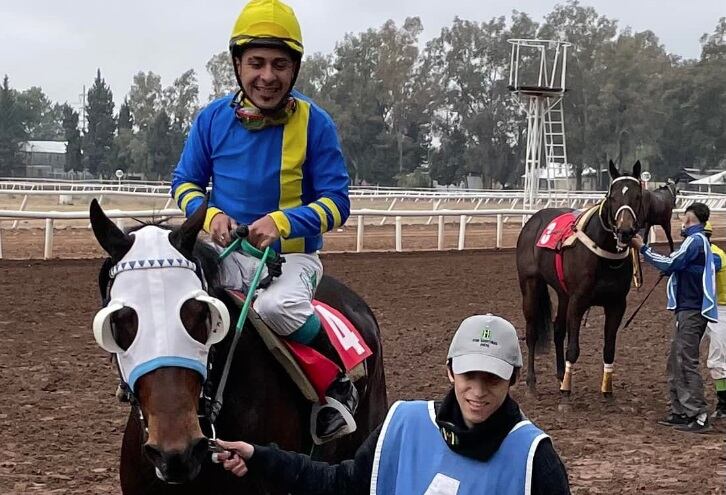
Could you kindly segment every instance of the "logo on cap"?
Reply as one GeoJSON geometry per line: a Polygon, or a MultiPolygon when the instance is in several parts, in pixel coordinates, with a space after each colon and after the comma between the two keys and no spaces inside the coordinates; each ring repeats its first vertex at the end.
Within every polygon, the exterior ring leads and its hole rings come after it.
{"type": "Polygon", "coordinates": [[[471,341],[479,343],[480,346],[485,347],[489,347],[489,345],[498,345],[498,343],[492,340],[491,335],[491,330],[488,326],[484,327],[479,337],[471,341]]]}

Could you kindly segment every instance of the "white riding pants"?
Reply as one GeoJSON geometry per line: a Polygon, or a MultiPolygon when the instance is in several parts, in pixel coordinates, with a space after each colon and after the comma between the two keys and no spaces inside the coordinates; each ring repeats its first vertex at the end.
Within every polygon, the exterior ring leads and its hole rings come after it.
{"type": "MultiPolygon", "coordinates": [[[[294,253],[283,255],[285,262],[282,266],[282,275],[274,279],[268,288],[258,290],[253,307],[267,325],[280,336],[286,337],[302,327],[314,312],[312,301],[318,284],[323,274],[323,267],[317,254],[294,253]]],[[[222,269],[220,273],[220,284],[225,287],[247,290],[260,261],[256,258],[237,252],[227,257],[222,263],[222,269]]],[[[268,274],[265,267],[262,273],[263,278],[268,274]]]]}

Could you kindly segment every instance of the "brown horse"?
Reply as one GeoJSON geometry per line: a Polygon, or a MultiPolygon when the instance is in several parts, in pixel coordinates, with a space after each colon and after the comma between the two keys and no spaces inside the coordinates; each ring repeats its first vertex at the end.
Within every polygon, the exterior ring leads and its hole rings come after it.
{"type": "Polygon", "coordinates": [[[543,209],[532,216],[524,226],[517,243],[516,258],[526,326],[526,340],[529,352],[527,382],[530,391],[534,392],[536,387],[535,352],[545,347],[552,322],[548,286],[557,291],[558,305],[554,325],[554,339],[556,350],[556,366],[561,392],[566,396],[570,394],[572,370],[580,354],[579,341],[580,326],[584,313],[592,306],[603,306],[605,313],[604,346],[603,350],[604,372],[601,391],[607,396],[612,395],[612,376],[617,332],[626,308],[626,297],[630,288],[633,269],[628,251],[629,242],[636,232],[638,223],[644,216],[643,196],[640,180],[640,161],[636,163],[631,174],[621,174],[611,160],[610,165],[611,184],[606,197],[598,211],[582,229],[589,241],[579,241],[562,253],[565,287],[561,285],[556,272],[554,251],[535,246],[552,219],[572,209],[543,209]],[[564,343],[566,335],[568,342],[565,356],[564,343]]]}
{"type": "Polygon", "coordinates": [[[650,230],[653,226],[658,225],[663,228],[668,241],[669,246],[671,253],[674,249],[674,245],[671,232],[671,224],[672,212],[676,204],[676,200],[678,192],[675,182],[670,178],[668,178],[665,185],[659,187],[653,191],[643,190],[643,199],[645,207],[647,213],[643,227],[645,232],[643,237],[648,243],[650,230]]]}
{"type": "MultiPolygon", "coordinates": [[[[94,329],[104,348],[114,349],[122,380],[130,384],[132,408],[124,434],[121,452],[120,477],[123,495],[160,494],[279,494],[274,482],[250,476],[237,478],[211,462],[208,440],[211,431],[203,420],[207,411],[199,406],[201,395],[213,397],[230,348],[239,311],[218,284],[219,264],[217,253],[209,246],[196,240],[203,223],[206,208],[202,207],[179,228],[164,234],[158,226],[145,226],[130,235],[123,233],[106,216],[95,200],[91,204],[91,223],[97,240],[110,256],[98,276],[107,313],[105,326],[94,321],[94,329]],[[159,335],[167,335],[163,350],[183,349],[157,358],[162,365],[150,370],[147,361],[132,369],[128,363],[134,353],[144,355],[144,344],[160,340],[159,335]],[[126,269],[144,282],[129,284],[130,277],[109,278],[109,266],[117,271],[126,269]],[[138,271],[125,261],[139,254],[152,264],[138,271]],[[219,320],[227,307],[233,331],[220,327],[219,320]],[[138,296],[137,289],[162,296],[158,301],[138,296]],[[183,284],[195,289],[187,300],[179,286],[183,284]],[[175,291],[184,297],[169,299],[175,291]],[[140,253],[143,246],[148,246],[148,253],[140,253]]],[[[224,404],[215,422],[217,435],[225,439],[241,439],[262,444],[274,442],[286,449],[309,453],[313,447],[309,427],[311,404],[304,398],[248,321],[235,349],[224,394],[224,404]]],[[[379,327],[373,313],[363,300],[343,284],[327,276],[321,280],[316,297],[344,314],[357,328],[374,354],[366,360],[367,376],[356,383],[361,398],[356,416],[357,432],[315,448],[316,457],[330,462],[350,458],[361,443],[385,418],[387,403],[379,327]]]]}

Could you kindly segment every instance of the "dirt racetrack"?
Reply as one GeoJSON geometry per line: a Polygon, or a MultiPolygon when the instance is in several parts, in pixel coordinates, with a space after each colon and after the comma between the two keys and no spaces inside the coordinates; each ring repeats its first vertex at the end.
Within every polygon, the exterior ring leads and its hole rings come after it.
{"type": "MultiPolygon", "coordinates": [[[[107,357],[94,343],[89,323],[98,305],[96,286],[98,260],[0,261],[0,494],[48,493],[117,494],[117,458],[128,407],[114,400],[116,377],[107,357]]],[[[725,467],[723,434],[687,435],[654,424],[666,409],[665,362],[671,330],[671,315],[664,311],[664,290],[657,289],[629,330],[621,332],[616,360],[615,399],[610,403],[599,397],[603,312],[595,308],[582,334],[580,359],[575,369],[573,398],[570,410],[558,412],[558,389],[553,370],[553,353],[539,359],[539,397],[527,397],[521,384],[513,392],[527,415],[549,433],[568,467],[573,493],[654,493],[687,494],[724,493],[725,467]]],[[[443,365],[450,337],[460,319],[473,313],[493,312],[511,319],[520,330],[523,326],[513,252],[468,251],[389,254],[380,253],[325,255],[326,272],[341,278],[366,298],[381,322],[390,400],[439,397],[447,388],[443,365]]],[[[631,293],[629,312],[640,301],[655,280],[655,273],[646,269],[645,289],[631,293]]],[[[708,401],[714,402],[711,381],[707,379],[708,401]]]]}

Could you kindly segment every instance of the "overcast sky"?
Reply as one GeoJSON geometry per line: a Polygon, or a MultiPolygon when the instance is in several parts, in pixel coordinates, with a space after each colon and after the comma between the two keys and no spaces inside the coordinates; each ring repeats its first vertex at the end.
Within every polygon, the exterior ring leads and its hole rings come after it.
{"type": "MultiPolygon", "coordinates": [[[[164,87],[189,68],[194,68],[199,76],[201,102],[206,102],[210,86],[205,64],[212,55],[226,48],[233,23],[245,2],[234,0],[126,0],[122,2],[37,0],[0,0],[0,75],[8,73],[12,88],[22,90],[34,85],[40,86],[52,100],[77,105],[83,84],[91,85],[97,66],[111,87],[117,104],[129,90],[133,74],[139,71],[152,71],[161,75],[164,87]]],[[[551,0],[521,0],[517,2],[493,0],[288,0],[300,19],[306,52],[330,52],[346,32],[357,32],[382,25],[389,17],[400,24],[407,16],[421,16],[425,30],[421,38],[424,42],[433,37],[456,16],[481,21],[502,15],[508,16],[515,9],[525,12],[538,21],[558,2],[551,0]]],[[[649,29],[655,32],[669,51],[688,58],[698,57],[700,53],[699,37],[704,33],[713,31],[719,17],[726,16],[726,0],[589,0],[581,3],[594,6],[599,13],[618,20],[621,28],[629,26],[638,31],[649,29]]]]}

